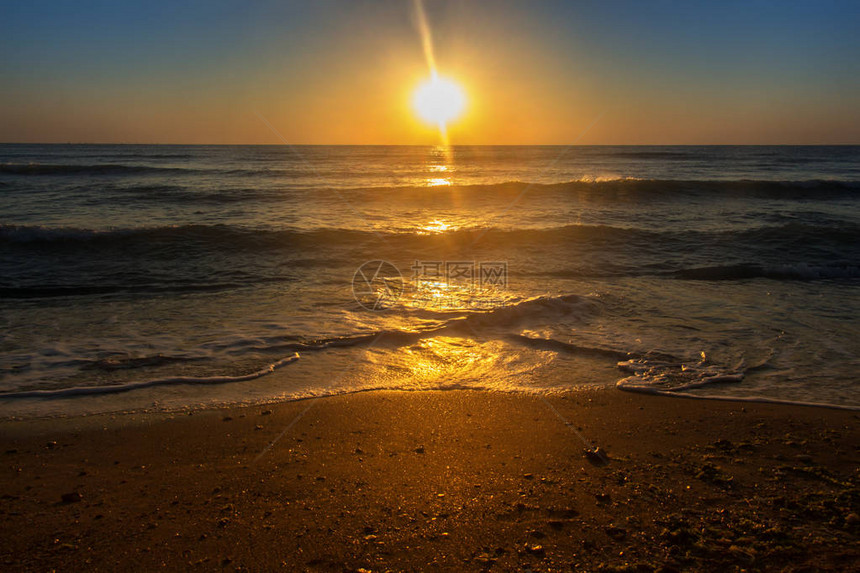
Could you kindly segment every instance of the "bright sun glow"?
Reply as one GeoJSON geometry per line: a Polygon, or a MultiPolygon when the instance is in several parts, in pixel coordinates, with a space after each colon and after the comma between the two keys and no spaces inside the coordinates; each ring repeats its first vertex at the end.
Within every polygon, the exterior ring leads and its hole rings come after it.
{"type": "Polygon", "coordinates": [[[415,110],[421,119],[434,125],[438,125],[442,129],[449,122],[457,118],[462,112],[466,103],[464,94],[461,88],[455,83],[434,73],[432,78],[421,84],[414,93],[413,104],[415,110]]]}

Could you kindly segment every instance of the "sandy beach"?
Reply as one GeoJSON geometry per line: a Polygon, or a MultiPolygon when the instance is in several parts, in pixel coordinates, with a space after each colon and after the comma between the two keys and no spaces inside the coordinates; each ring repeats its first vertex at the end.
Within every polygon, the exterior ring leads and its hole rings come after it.
{"type": "Polygon", "coordinates": [[[6,571],[224,570],[351,571],[703,571],[766,570],[770,571],[859,570],[860,483],[857,412],[809,407],[650,397],[604,389],[548,398],[475,391],[415,392],[370,392],[265,406],[161,416],[98,416],[58,421],[5,422],[2,426],[2,506],[0,562],[6,571]],[[607,452],[608,464],[586,458],[578,434],[607,452]]]}

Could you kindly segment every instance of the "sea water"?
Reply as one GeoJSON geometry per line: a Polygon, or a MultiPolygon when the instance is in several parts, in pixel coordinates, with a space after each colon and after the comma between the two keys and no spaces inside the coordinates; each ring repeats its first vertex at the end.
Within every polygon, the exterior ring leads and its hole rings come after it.
{"type": "Polygon", "coordinates": [[[860,406],[856,376],[860,358],[860,147],[697,147],[513,146],[485,147],[67,145],[0,145],[0,416],[62,415],[125,410],[178,409],[298,398],[379,388],[418,390],[456,388],[553,393],[597,384],[648,392],[755,398],[860,406]]]}

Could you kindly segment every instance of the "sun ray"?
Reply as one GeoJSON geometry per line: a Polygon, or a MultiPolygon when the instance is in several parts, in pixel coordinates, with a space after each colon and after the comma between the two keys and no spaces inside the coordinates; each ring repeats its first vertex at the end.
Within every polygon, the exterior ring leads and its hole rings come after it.
{"type": "Polygon", "coordinates": [[[463,91],[458,84],[447,78],[440,76],[437,69],[433,45],[432,35],[428,23],[422,0],[414,0],[415,23],[421,38],[424,54],[431,77],[416,89],[413,98],[413,107],[418,116],[427,123],[434,125],[438,128],[442,144],[446,149],[449,145],[447,125],[461,115],[465,107],[466,99],[463,91]]]}
{"type": "Polygon", "coordinates": [[[426,13],[425,13],[422,0],[414,0],[416,25],[421,36],[422,44],[429,71],[432,75],[436,73],[436,65],[431,32],[427,22],[426,13]]]}

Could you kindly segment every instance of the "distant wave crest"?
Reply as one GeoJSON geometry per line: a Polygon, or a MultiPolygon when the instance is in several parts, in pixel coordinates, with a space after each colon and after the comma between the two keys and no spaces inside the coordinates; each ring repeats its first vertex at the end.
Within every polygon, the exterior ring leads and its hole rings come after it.
{"type": "Polygon", "coordinates": [[[189,169],[173,167],[159,167],[139,165],[115,164],[17,164],[0,164],[0,174],[21,175],[111,175],[158,173],[188,173],[189,169]]]}
{"type": "MultiPolygon", "coordinates": [[[[432,188],[434,193],[520,193],[527,189],[532,192],[588,193],[592,199],[623,200],[634,201],[640,198],[659,197],[670,199],[674,196],[683,197],[692,194],[715,198],[730,196],[793,199],[811,198],[818,199],[856,193],[860,188],[860,181],[851,179],[824,179],[790,180],[753,179],[717,180],[652,179],[613,175],[596,175],[556,181],[521,181],[517,180],[464,184],[455,180],[450,185],[432,188]]],[[[0,163],[0,175],[33,176],[132,175],[189,175],[204,174],[234,178],[279,178],[288,186],[311,174],[306,167],[270,166],[252,168],[230,165],[172,164],[141,164],[133,161],[125,163],[0,163]]],[[[360,192],[387,198],[392,193],[427,192],[428,185],[411,181],[379,187],[369,187],[355,174],[346,171],[337,173],[335,189],[317,185],[315,191],[360,192]]],[[[649,157],[656,152],[656,158],[671,159],[677,155],[671,152],[635,151],[634,157],[649,157]]],[[[165,159],[184,161],[188,156],[178,155],[142,155],[146,161],[165,159]]],[[[206,193],[196,193],[196,197],[207,197],[206,193]]],[[[304,181],[300,187],[307,188],[308,182],[304,181]]]]}
{"type": "Polygon", "coordinates": [[[730,240],[733,236],[739,240],[780,244],[789,241],[820,241],[824,239],[848,243],[860,240],[860,226],[847,223],[837,227],[830,224],[813,225],[790,222],[783,224],[728,231],[718,230],[683,231],[668,227],[660,229],[594,224],[579,224],[542,228],[518,228],[481,227],[454,229],[437,233],[428,233],[421,227],[413,231],[401,230],[370,230],[323,228],[305,230],[289,229],[254,228],[221,224],[211,225],[198,224],[127,228],[94,229],[71,227],[52,227],[33,225],[0,225],[0,243],[25,245],[86,243],[91,244],[102,242],[112,244],[142,242],[146,243],[180,241],[188,243],[211,242],[225,246],[248,247],[282,246],[292,241],[316,244],[352,244],[357,241],[374,241],[380,244],[386,242],[421,245],[439,242],[470,242],[491,233],[492,241],[516,244],[548,240],[627,241],[675,238],[682,240],[691,236],[700,239],[730,240]]]}
{"type": "Polygon", "coordinates": [[[674,276],[681,279],[715,281],[725,281],[761,278],[777,280],[815,280],[860,278],[860,266],[849,264],[816,265],[804,264],[766,265],[748,264],[704,267],[685,269],[675,272],[674,276]]]}

